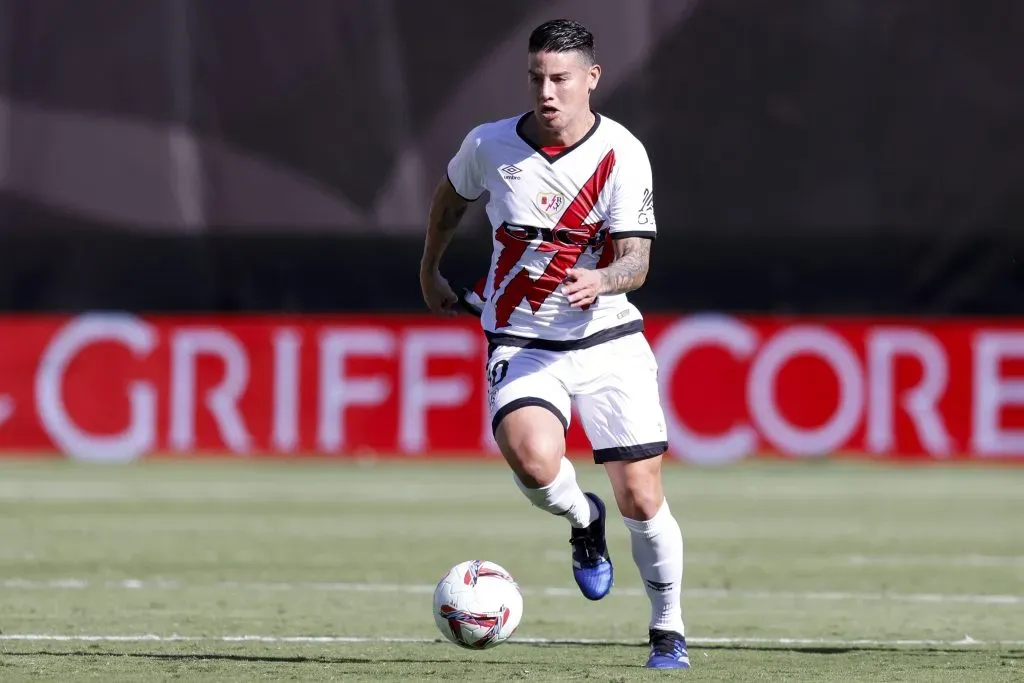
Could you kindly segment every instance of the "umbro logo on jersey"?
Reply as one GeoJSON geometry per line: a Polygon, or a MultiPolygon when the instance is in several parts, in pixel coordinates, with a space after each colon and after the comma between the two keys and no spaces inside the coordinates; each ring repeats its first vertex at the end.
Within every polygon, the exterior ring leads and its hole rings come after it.
{"type": "Polygon", "coordinates": [[[523,170],[511,164],[507,164],[498,170],[502,173],[502,177],[506,180],[516,180],[521,179],[519,175],[523,170]]]}

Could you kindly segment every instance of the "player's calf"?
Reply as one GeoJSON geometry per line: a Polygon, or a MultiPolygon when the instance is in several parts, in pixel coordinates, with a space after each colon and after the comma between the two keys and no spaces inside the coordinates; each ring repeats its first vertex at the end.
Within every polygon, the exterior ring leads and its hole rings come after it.
{"type": "Polygon", "coordinates": [[[683,540],[680,528],[664,498],[660,474],[661,460],[661,456],[640,461],[608,463],[606,466],[624,522],[630,533],[632,555],[638,569],[651,605],[650,629],[661,632],[677,633],[681,639],[685,634],[680,600],[683,574],[683,540]]]}
{"type": "Polygon", "coordinates": [[[571,535],[573,576],[584,596],[592,600],[602,599],[610,591],[613,581],[613,571],[605,538],[605,510],[603,502],[594,494],[584,493],[577,483],[574,466],[565,456],[564,427],[559,419],[545,409],[535,406],[525,406],[506,415],[496,428],[496,439],[514,474],[516,484],[533,505],[555,515],[565,517],[573,528],[571,535]]]}
{"type": "Polygon", "coordinates": [[[577,484],[574,467],[564,456],[565,446],[563,423],[550,411],[540,406],[527,405],[510,412],[501,419],[494,433],[498,446],[513,472],[516,483],[525,496],[536,506],[552,514],[566,517],[574,527],[586,527],[593,517],[591,504],[577,484]]]}
{"type": "Polygon", "coordinates": [[[517,474],[515,480],[519,488],[533,505],[555,515],[565,517],[572,527],[570,542],[572,549],[571,559],[574,579],[585,597],[592,600],[598,600],[608,595],[613,583],[613,568],[608,551],[605,534],[606,516],[604,504],[595,494],[582,492],[576,480],[575,470],[571,462],[563,456],[559,461],[559,471],[550,484],[538,488],[527,486],[517,474]]]}
{"type": "Polygon", "coordinates": [[[623,519],[630,534],[632,556],[642,578],[651,606],[650,628],[685,634],[680,601],[683,572],[683,541],[680,529],[665,501],[658,513],[648,520],[623,519]]]}

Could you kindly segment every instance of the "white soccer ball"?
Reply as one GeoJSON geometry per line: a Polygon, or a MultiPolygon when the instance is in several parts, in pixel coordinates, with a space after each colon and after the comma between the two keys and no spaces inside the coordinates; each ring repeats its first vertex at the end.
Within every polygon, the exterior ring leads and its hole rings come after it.
{"type": "Polygon", "coordinates": [[[436,626],[448,640],[461,647],[478,650],[492,648],[508,640],[520,623],[523,611],[523,600],[519,587],[508,571],[493,562],[478,560],[460,562],[450,569],[437,585],[433,597],[433,612],[436,626]]]}

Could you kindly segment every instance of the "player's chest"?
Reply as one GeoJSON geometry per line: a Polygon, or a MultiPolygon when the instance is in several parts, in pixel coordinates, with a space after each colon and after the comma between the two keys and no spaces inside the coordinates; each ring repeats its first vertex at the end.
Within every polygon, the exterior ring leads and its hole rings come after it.
{"type": "Polygon", "coordinates": [[[607,215],[611,167],[606,161],[602,166],[602,150],[598,148],[593,151],[578,149],[571,151],[570,155],[551,162],[537,154],[512,156],[513,161],[499,157],[493,160],[486,172],[486,181],[490,196],[489,205],[491,210],[501,221],[531,225],[556,224],[563,216],[572,215],[602,219],[607,215]]]}

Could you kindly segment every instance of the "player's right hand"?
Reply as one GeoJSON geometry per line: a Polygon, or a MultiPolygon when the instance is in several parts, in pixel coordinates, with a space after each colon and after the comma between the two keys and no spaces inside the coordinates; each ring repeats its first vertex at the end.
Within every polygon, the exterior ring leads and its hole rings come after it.
{"type": "Polygon", "coordinates": [[[458,298],[446,279],[438,271],[434,270],[420,273],[420,283],[424,300],[429,310],[435,314],[443,316],[453,316],[457,314],[457,308],[458,298]]]}

